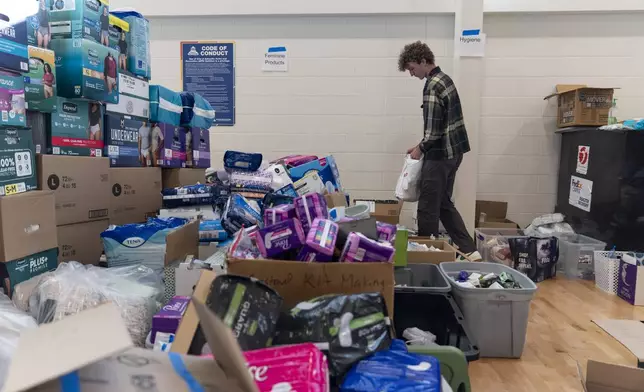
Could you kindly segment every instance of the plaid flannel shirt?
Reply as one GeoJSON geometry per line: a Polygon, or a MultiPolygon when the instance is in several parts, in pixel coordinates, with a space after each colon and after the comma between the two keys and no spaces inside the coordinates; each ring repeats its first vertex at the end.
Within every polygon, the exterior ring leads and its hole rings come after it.
{"type": "Polygon", "coordinates": [[[435,160],[453,159],[471,150],[464,122],[460,99],[453,80],[436,66],[429,74],[423,90],[423,99],[424,137],[419,146],[424,155],[425,159],[435,160]]]}

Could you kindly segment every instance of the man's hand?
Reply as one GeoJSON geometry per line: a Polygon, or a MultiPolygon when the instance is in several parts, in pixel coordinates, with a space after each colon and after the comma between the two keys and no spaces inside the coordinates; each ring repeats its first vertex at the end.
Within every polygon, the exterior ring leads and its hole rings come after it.
{"type": "Polygon", "coordinates": [[[418,145],[407,150],[407,154],[410,155],[411,158],[415,160],[419,160],[420,159],[422,155],[422,151],[420,149],[418,145]]]}

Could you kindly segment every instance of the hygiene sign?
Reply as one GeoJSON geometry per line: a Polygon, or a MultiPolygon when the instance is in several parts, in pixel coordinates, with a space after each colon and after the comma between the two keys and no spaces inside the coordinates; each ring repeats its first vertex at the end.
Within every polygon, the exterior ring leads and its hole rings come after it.
{"type": "Polygon", "coordinates": [[[214,126],[231,126],[235,124],[235,42],[205,41],[183,41],[181,45],[181,65],[183,85],[183,90],[200,94],[210,103],[215,112],[215,119],[214,126]]]}

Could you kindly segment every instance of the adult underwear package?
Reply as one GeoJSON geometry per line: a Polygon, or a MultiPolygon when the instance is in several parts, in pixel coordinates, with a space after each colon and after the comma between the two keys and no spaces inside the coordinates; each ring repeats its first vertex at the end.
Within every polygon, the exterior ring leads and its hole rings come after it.
{"type": "Polygon", "coordinates": [[[146,122],[127,116],[107,113],[104,117],[105,137],[104,155],[110,158],[110,166],[115,167],[141,167],[152,166],[152,158],[149,150],[150,144],[149,136],[150,134],[150,127],[146,122]]]}
{"type": "Polygon", "coordinates": [[[20,8],[13,8],[17,12],[12,12],[12,16],[17,20],[12,20],[3,12],[7,12],[7,6],[10,12],[12,9],[6,1],[3,5],[3,11],[2,28],[0,28],[0,42],[3,42],[0,46],[0,68],[2,68],[16,72],[28,72],[27,23],[24,19],[20,21],[17,18],[26,16],[17,11],[22,9],[20,8]]]}
{"type": "Polygon", "coordinates": [[[196,168],[209,168],[211,163],[210,152],[210,138],[209,129],[199,128],[186,128],[186,166],[196,168]]]}
{"type": "Polygon", "coordinates": [[[31,129],[35,153],[38,154],[47,152],[47,138],[51,133],[51,114],[47,113],[31,111],[27,111],[27,127],[31,129]]]}
{"type": "Polygon", "coordinates": [[[166,188],[162,190],[163,208],[173,208],[193,206],[204,205],[211,205],[213,201],[213,188],[211,185],[198,184],[172,188],[166,188]]]}
{"type": "Polygon", "coordinates": [[[111,226],[101,234],[108,266],[115,267],[131,266],[141,264],[160,274],[163,272],[166,249],[166,238],[169,233],[186,223],[186,219],[172,218],[154,218],[143,224],[129,224],[121,226],[111,226]]]}
{"type": "Polygon", "coordinates": [[[57,83],[56,76],[55,55],[53,51],[33,46],[29,46],[28,50],[29,54],[29,72],[23,73],[25,86],[25,109],[33,111],[48,112],[48,113],[56,111],[57,83]]]}
{"type": "Polygon", "coordinates": [[[394,238],[397,231],[396,225],[386,223],[377,221],[376,223],[377,227],[378,239],[379,241],[392,242],[394,238]]]}
{"type": "Polygon", "coordinates": [[[224,241],[229,238],[227,233],[224,229],[221,220],[201,220],[199,227],[199,236],[200,242],[219,242],[224,241]]]}
{"type": "Polygon", "coordinates": [[[7,128],[0,127],[0,161],[2,164],[2,170],[0,170],[0,196],[9,195],[34,190],[36,189],[38,184],[35,166],[35,153],[32,138],[32,134],[28,130],[7,128]]]}
{"type": "Polygon", "coordinates": [[[329,343],[329,360],[331,375],[337,377],[344,375],[356,362],[378,351],[388,348],[391,343],[390,329],[384,299],[379,293],[365,293],[352,295],[330,295],[312,299],[296,305],[288,314],[284,314],[279,318],[274,345],[305,343],[329,343]]]}
{"type": "Polygon", "coordinates": [[[51,36],[56,39],[67,38],[72,38],[77,39],[84,38],[106,46],[109,44],[109,0],[49,0],[52,4],[49,11],[49,16],[51,24],[51,36]]]}
{"type": "Polygon", "coordinates": [[[321,252],[307,245],[304,245],[297,254],[296,259],[297,261],[312,262],[328,262],[332,261],[332,256],[321,252]]]}
{"type": "Polygon", "coordinates": [[[150,85],[149,89],[150,109],[150,121],[153,122],[163,123],[175,126],[179,126],[183,107],[181,97],[178,93],[159,85],[150,85]]]}
{"type": "Polygon", "coordinates": [[[104,141],[103,137],[104,133],[103,111],[103,107],[98,103],[81,100],[71,100],[59,97],[57,103],[58,111],[51,114],[51,133],[49,142],[49,146],[52,154],[57,155],[99,156],[103,156],[104,141]]]}
{"type": "Polygon", "coordinates": [[[395,249],[389,243],[378,242],[368,238],[362,234],[353,232],[348,235],[347,240],[340,258],[340,262],[391,262],[395,253],[395,249]]]}
{"type": "Polygon", "coordinates": [[[508,239],[514,264],[513,268],[523,273],[536,283],[555,277],[559,255],[558,239],[554,237],[539,238],[535,237],[517,237],[508,239]]]}
{"type": "Polygon", "coordinates": [[[179,95],[181,96],[183,108],[181,118],[181,125],[183,126],[208,129],[211,127],[215,119],[215,112],[209,102],[204,99],[199,93],[183,92],[179,95]]]}
{"type": "Polygon", "coordinates": [[[113,10],[113,14],[127,22],[129,26],[129,30],[126,35],[126,39],[128,51],[127,62],[127,69],[135,75],[143,77],[147,79],[151,79],[151,62],[150,39],[150,32],[149,21],[143,17],[143,15],[137,12],[128,10],[129,11],[113,10]]]}
{"type": "Polygon", "coordinates": [[[296,182],[303,178],[307,173],[314,172],[318,173],[328,193],[341,192],[343,191],[339,172],[335,160],[333,156],[329,156],[291,168],[289,172],[293,181],[296,182]]]}
{"type": "Polygon", "coordinates": [[[325,198],[321,194],[314,193],[298,197],[294,201],[297,216],[301,223],[303,228],[306,233],[310,230],[313,222],[316,218],[321,218],[325,219],[328,218],[328,212],[325,198]]]}
{"type": "Polygon", "coordinates": [[[273,258],[288,251],[300,248],[305,242],[305,235],[300,223],[297,219],[293,218],[266,227],[260,230],[256,236],[256,243],[259,250],[263,257],[268,258],[273,258]]]}
{"type": "Polygon", "coordinates": [[[407,391],[441,392],[441,376],[440,363],[436,358],[429,356],[409,353],[404,342],[398,340],[393,342],[388,350],[380,351],[361,361],[347,373],[340,388],[340,392],[363,392],[380,391],[384,392],[407,391]]]}
{"type": "Polygon", "coordinates": [[[257,203],[252,202],[238,194],[232,194],[226,205],[222,219],[222,223],[224,227],[231,236],[243,227],[247,228],[258,225],[261,225],[262,221],[261,210],[257,204],[257,203]]]}
{"type": "Polygon", "coordinates": [[[118,88],[119,92],[119,102],[116,104],[106,104],[106,111],[112,113],[116,113],[136,118],[147,122],[150,115],[149,89],[149,82],[138,77],[134,77],[120,71],[118,88]]]}
{"type": "Polygon", "coordinates": [[[27,40],[27,45],[36,47],[47,48],[49,47],[49,42],[51,39],[50,18],[51,0],[38,0],[34,2],[38,5],[36,13],[26,18],[27,40]]]}
{"type": "Polygon", "coordinates": [[[313,222],[306,239],[306,244],[311,248],[318,252],[329,256],[333,256],[338,234],[338,225],[335,223],[327,219],[316,218],[313,222]]]}
{"type": "Polygon", "coordinates": [[[170,168],[181,168],[185,167],[186,157],[186,135],[180,127],[165,123],[151,123],[150,146],[153,160],[156,160],[156,165],[161,167],[170,168]]]}
{"type": "Polygon", "coordinates": [[[239,170],[232,170],[230,173],[230,181],[231,189],[237,189],[247,191],[259,191],[265,193],[271,191],[272,176],[269,172],[263,171],[254,171],[254,172],[239,170]]]}
{"type": "Polygon", "coordinates": [[[113,49],[117,50],[119,52],[118,63],[118,67],[120,71],[127,71],[127,62],[128,52],[127,35],[129,32],[129,23],[111,13],[109,16],[108,46],[113,49]]]}
{"type": "Polygon", "coordinates": [[[262,154],[258,153],[248,153],[233,151],[225,151],[224,160],[224,167],[228,170],[233,170],[235,169],[253,172],[257,171],[260,167],[263,160],[262,154]]]}
{"type": "Polygon", "coordinates": [[[0,126],[7,126],[26,127],[26,110],[24,84],[24,78],[20,75],[0,70],[0,126]]]}

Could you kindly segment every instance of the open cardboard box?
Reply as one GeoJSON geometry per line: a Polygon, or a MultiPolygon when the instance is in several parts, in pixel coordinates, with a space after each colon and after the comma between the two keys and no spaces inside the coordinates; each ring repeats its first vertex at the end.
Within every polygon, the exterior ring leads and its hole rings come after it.
{"type": "Polygon", "coordinates": [[[197,256],[199,251],[199,221],[193,221],[174,230],[167,235],[166,240],[165,267],[177,261],[183,261],[188,255],[197,256]]]}
{"type": "Polygon", "coordinates": [[[555,88],[556,92],[545,97],[544,100],[548,100],[556,96],[558,101],[557,120],[557,126],[561,128],[573,126],[600,126],[608,124],[608,119],[613,98],[615,88],[596,88],[581,84],[557,84],[555,88]]]}
{"type": "Polygon", "coordinates": [[[370,215],[378,221],[395,225],[399,223],[401,211],[403,206],[403,202],[398,200],[379,200],[357,199],[353,202],[357,205],[365,205],[369,206],[370,215]]]}
{"type": "Polygon", "coordinates": [[[257,388],[245,367],[245,361],[235,338],[229,328],[198,299],[193,298],[190,305],[195,310],[215,359],[184,356],[174,353],[165,353],[132,347],[132,342],[117,307],[109,303],[77,314],[56,322],[23,332],[11,363],[3,392],[33,391],[138,392],[145,390],[160,392],[173,392],[195,390],[213,390],[232,392],[258,392],[257,388]]]}
{"type": "Polygon", "coordinates": [[[508,202],[477,200],[475,207],[475,228],[519,228],[518,224],[508,219],[507,218],[508,202]],[[485,213],[485,219],[482,223],[480,219],[482,213],[485,213]]]}
{"type": "Polygon", "coordinates": [[[409,237],[408,241],[426,245],[428,247],[434,246],[436,248],[440,249],[440,251],[407,251],[407,260],[408,264],[416,264],[425,263],[438,264],[442,262],[450,262],[456,260],[456,249],[445,241],[439,240],[424,239],[421,237],[409,237]]]}
{"type": "Polygon", "coordinates": [[[586,376],[584,377],[582,370],[578,363],[578,369],[584,391],[587,392],[640,392],[644,390],[644,369],[627,366],[606,363],[592,360],[588,360],[586,376]]]}

